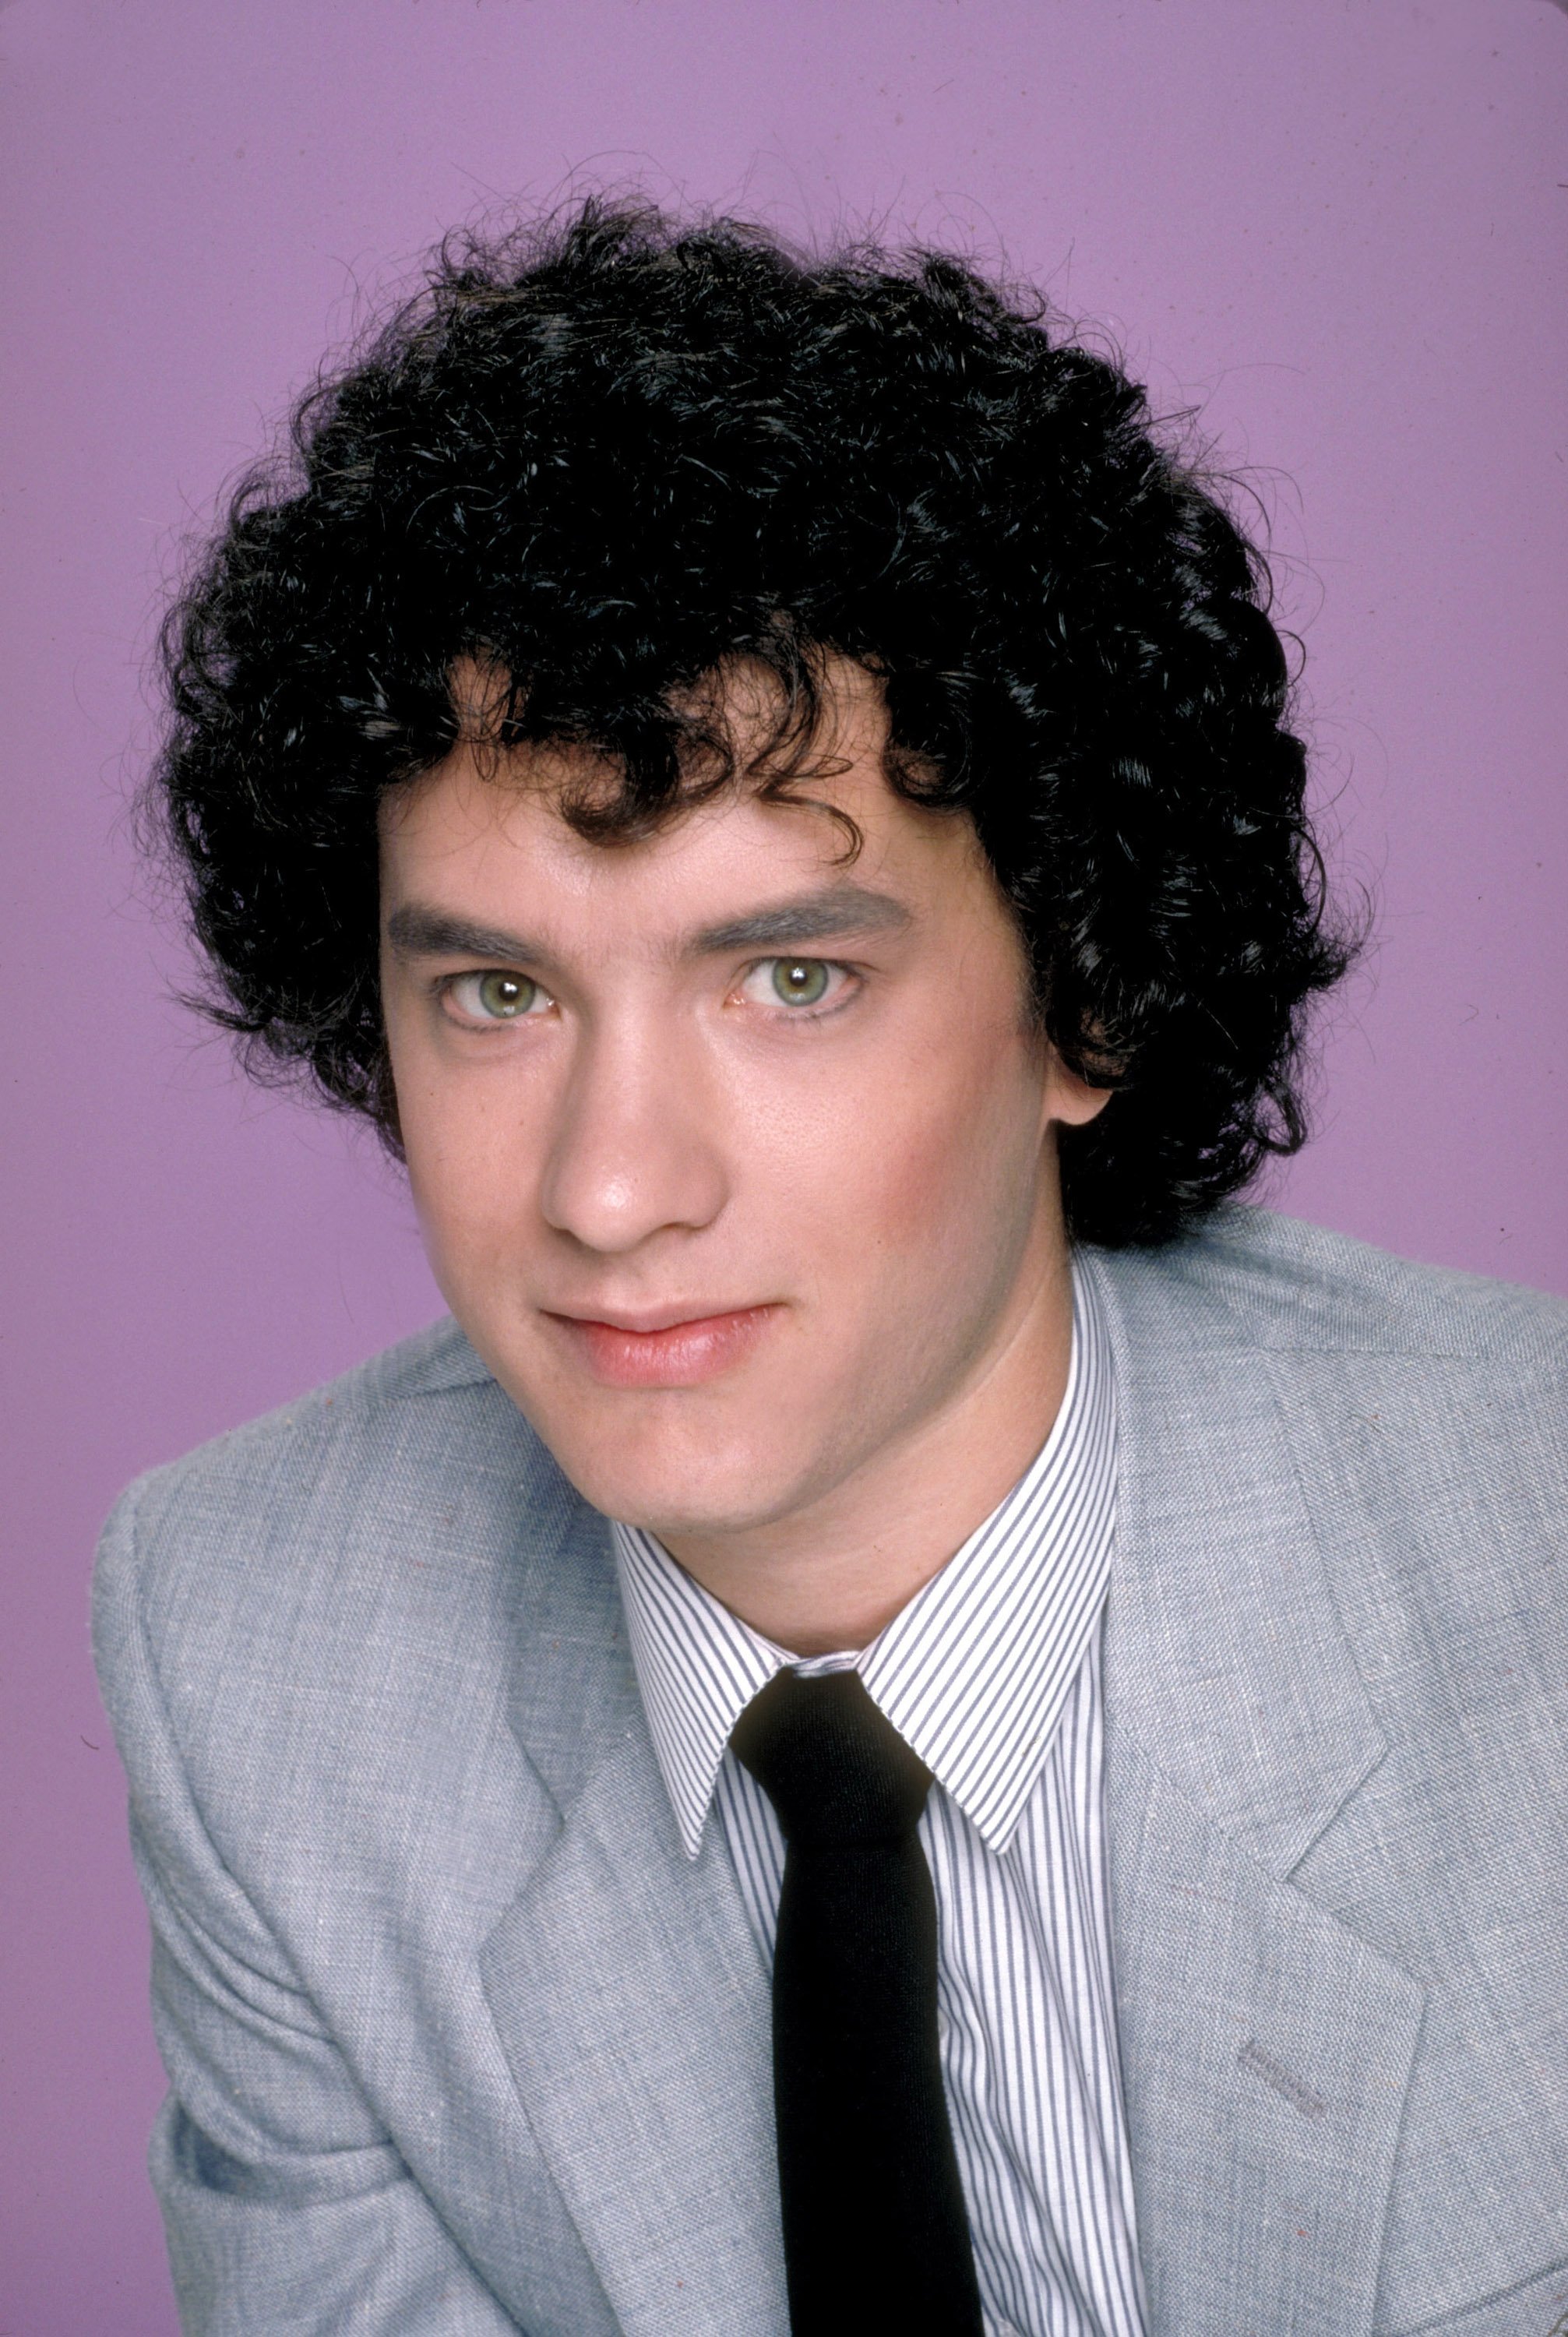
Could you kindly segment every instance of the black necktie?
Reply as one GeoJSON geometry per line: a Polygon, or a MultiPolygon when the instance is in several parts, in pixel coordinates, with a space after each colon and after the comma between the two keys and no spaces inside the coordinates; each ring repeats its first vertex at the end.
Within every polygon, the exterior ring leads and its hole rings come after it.
{"type": "Polygon", "coordinates": [[[852,1670],[806,1678],[784,1670],[753,1700],[733,1730],[733,1749],[772,1801],[788,1846],[777,1928],[773,1985],[775,2097],[783,2232],[793,2337],[980,2337],[982,2320],[966,2215],[942,2084],[936,2019],[936,1918],[930,1873],[916,1832],[931,1774],[883,1716],[852,1670]]]}

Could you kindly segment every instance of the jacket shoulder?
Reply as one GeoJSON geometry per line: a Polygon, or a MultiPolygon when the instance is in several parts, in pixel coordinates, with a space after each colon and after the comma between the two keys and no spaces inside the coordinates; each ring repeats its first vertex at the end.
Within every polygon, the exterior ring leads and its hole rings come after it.
{"type": "Polygon", "coordinates": [[[1093,1253],[1099,1268],[1120,1303],[1137,1319],[1142,1337],[1239,1344],[1281,1350],[1373,1354],[1468,1361],[1561,1374],[1568,1365],[1568,1302],[1520,1286],[1413,1261],[1357,1240],[1249,1203],[1223,1208],[1195,1234],[1155,1250],[1093,1253]]]}
{"type": "Polygon", "coordinates": [[[99,1639],[135,1607],[170,1644],[188,1629],[206,1633],[219,1616],[308,1614],[348,1630],[368,1600],[384,1605],[400,1562],[463,1599],[508,1562],[519,1538],[565,1533],[583,1505],[537,1438],[454,1323],[446,1319],[273,1412],[223,1433],[137,1479],[120,1497],[100,1543],[94,1586],[99,1639]]]}
{"type": "Polygon", "coordinates": [[[229,1501],[248,1483],[261,1491],[281,1474],[294,1474],[327,1455],[346,1468],[399,1435],[400,1406],[466,1390],[472,1408],[485,1410],[486,1393],[500,1394],[485,1365],[452,1318],[446,1317],[269,1412],[210,1438],[181,1456],[143,1472],[121,1496],[148,1523],[165,1508],[219,1488],[229,1501]]]}

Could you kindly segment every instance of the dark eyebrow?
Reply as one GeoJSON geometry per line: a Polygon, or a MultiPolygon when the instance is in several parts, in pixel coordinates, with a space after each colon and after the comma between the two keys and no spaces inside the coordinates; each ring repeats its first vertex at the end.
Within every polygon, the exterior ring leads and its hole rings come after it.
{"type": "Polygon", "coordinates": [[[524,937],[416,904],[401,904],[387,920],[387,939],[394,952],[402,957],[461,956],[506,963],[521,960],[538,960],[543,953],[524,937]]]}
{"type": "MultiPolygon", "coordinates": [[[[911,922],[911,911],[896,897],[858,885],[840,884],[694,931],[683,943],[681,955],[699,956],[750,948],[787,950],[850,934],[903,929],[911,922]]],[[[544,963],[550,953],[521,934],[484,925],[419,904],[405,903],[387,920],[387,937],[394,953],[404,958],[460,956],[498,963],[544,963]]]]}
{"type": "Polygon", "coordinates": [[[685,948],[690,954],[715,953],[747,948],[786,949],[855,933],[900,930],[911,924],[911,910],[894,896],[853,885],[838,885],[703,928],[691,935],[685,948]]]}

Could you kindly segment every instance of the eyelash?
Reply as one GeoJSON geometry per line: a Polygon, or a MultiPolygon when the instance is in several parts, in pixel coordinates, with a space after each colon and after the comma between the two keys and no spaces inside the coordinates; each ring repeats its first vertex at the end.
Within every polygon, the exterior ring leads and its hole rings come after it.
{"type": "MultiPolygon", "coordinates": [[[[549,994],[529,976],[518,974],[505,967],[477,967],[438,977],[432,986],[437,999],[445,1008],[461,984],[480,983],[495,976],[529,983],[542,996],[548,999],[549,994]]],[[[514,1017],[467,1015],[453,1012],[450,1017],[459,1027],[472,1031],[505,1029],[512,1023],[537,1018],[535,1013],[524,1012],[514,1017]]]]}
{"type": "MultiPolygon", "coordinates": [[[[797,1023],[824,1020],[841,1009],[863,984],[859,970],[842,962],[774,953],[752,962],[742,972],[734,988],[740,989],[763,969],[783,963],[821,965],[831,974],[846,978],[823,1003],[790,1005],[778,1002],[777,1019],[782,1022],[797,1023]]],[[[439,976],[432,985],[438,1001],[451,1001],[459,984],[482,981],[492,975],[510,976],[521,982],[533,982],[533,977],[512,974],[512,970],[501,967],[480,967],[439,976]]],[[[514,1023],[539,1018],[535,1012],[523,1011],[514,1017],[492,1016],[467,1017],[453,1012],[451,1019],[468,1031],[504,1029],[514,1023]]],[[[547,1001],[551,996],[541,984],[534,983],[534,990],[547,1001]]]]}
{"type": "Polygon", "coordinates": [[[742,973],[738,989],[765,968],[785,964],[821,966],[830,974],[846,978],[821,1003],[789,1005],[778,1001],[778,1020],[792,1023],[825,1020],[844,1006],[863,984],[858,970],[841,962],[779,953],[775,953],[753,962],[742,973]]]}

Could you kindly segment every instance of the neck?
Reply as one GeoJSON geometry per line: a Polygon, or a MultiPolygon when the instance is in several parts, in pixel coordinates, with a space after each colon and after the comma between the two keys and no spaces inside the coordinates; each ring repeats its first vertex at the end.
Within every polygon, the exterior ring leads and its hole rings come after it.
{"type": "Polygon", "coordinates": [[[732,1533],[665,1538],[673,1556],[708,1589],[753,1628],[792,1653],[808,1656],[863,1648],[935,1576],[1016,1483],[1048,1437],[1065,1394],[1072,1358],[1073,1305],[1071,1268],[1065,1241],[1058,1236],[1040,1257],[996,1338],[958,1389],[824,1496],[787,1517],[732,1533]]]}

